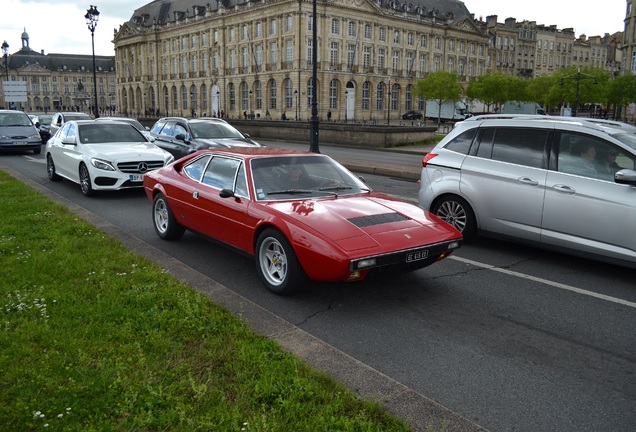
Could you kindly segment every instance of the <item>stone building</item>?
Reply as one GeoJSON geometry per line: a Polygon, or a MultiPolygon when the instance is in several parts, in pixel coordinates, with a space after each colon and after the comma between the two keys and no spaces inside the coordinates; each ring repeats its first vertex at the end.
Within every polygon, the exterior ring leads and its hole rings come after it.
{"type": "MultiPolygon", "coordinates": [[[[7,59],[8,79],[3,69],[2,73],[3,79],[11,81],[24,81],[27,85],[27,95],[26,102],[17,102],[15,108],[32,112],[62,110],[76,110],[88,112],[92,112],[91,107],[94,103],[93,90],[93,66],[92,55],[46,54],[32,50],[29,45],[29,37],[25,29],[21,36],[22,45],[19,51],[9,55],[7,59]]],[[[100,109],[104,112],[116,106],[115,95],[115,62],[113,56],[95,56],[98,100],[100,109]]],[[[8,108],[9,104],[4,102],[4,94],[0,91],[0,105],[8,108]]]]}
{"type": "Polygon", "coordinates": [[[317,95],[320,117],[326,119],[328,110],[332,112],[332,120],[346,120],[382,122],[397,118],[405,111],[422,108],[422,101],[414,92],[414,82],[437,70],[456,71],[467,82],[486,72],[488,38],[460,0],[317,0],[317,44],[312,37],[313,3],[307,0],[213,0],[208,3],[197,0],[155,0],[134,11],[130,20],[122,25],[114,36],[118,94],[121,110],[132,115],[154,110],[164,115],[212,115],[221,111],[227,116],[236,118],[253,112],[256,117],[295,118],[306,120],[311,116],[312,49],[317,49],[317,95]]]}

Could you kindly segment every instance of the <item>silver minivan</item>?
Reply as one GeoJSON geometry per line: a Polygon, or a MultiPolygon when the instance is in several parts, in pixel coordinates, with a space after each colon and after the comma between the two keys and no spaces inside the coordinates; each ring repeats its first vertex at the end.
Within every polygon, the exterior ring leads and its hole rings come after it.
{"type": "Polygon", "coordinates": [[[537,117],[533,119],[513,118],[481,119],[461,122],[424,158],[419,196],[420,206],[458,228],[467,240],[476,233],[507,238],[636,268],[636,135],[634,131],[582,121],[537,117]]]}

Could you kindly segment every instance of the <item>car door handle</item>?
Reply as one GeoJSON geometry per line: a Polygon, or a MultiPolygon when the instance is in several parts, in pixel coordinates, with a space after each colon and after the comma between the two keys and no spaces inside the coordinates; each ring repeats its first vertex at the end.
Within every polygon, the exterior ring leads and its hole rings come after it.
{"type": "Polygon", "coordinates": [[[194,199],[198,199],[199,197],[199,193],[198,191],[194,191],[192,196],[193,196],[194,199]]]}
{"type": "Polygon", "coordinates": [[[533,186],[538,186],[538,181],[528,177],[522,177],[517,180],[521,183],[533,186]]]}
{"type": "Polygon", "coordinates": [[[560,184],[555,184],[552,188],[558,192],[569,194],[575,194],[576,190],[571,187],[566,185],[560,184]]]}

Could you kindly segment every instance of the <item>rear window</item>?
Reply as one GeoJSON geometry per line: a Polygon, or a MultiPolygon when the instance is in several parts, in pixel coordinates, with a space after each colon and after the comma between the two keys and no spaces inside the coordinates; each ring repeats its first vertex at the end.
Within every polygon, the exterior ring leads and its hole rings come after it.
{"type": "Polygon", "coordinates": [[[457,136],[444,146],[444,148],[453,151],[463,154],[468,154],[471,145],[476,132],[477,128],[472,128],[457,136]]]}
{"type": "Polygon", "coordinates": [[[477,156],[499,161],[538,168],[544,167],[544,153],[549,130],[545,129],[527,128],[483,128],[480,132],[480,143],[477,152],[477,156]]]}

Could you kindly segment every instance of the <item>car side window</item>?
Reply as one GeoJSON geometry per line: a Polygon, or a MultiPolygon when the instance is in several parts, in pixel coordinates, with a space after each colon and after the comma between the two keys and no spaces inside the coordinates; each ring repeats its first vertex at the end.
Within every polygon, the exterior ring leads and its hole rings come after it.
{"type": "Polygon", "coordinates": [[[615,173],[622,169],[634,169],[635,163],[634,158],[615,145],[593,136],[567,132],[562,132],[559,139],[558,171],[570,174],[613,182],[615,173]]]}
{"type": "Polygon", "coordinates": [[[184,171],[188,177],[192,179],[197,181],[201,181],[201,177],[206,165],[212,156],[206,155],[195,160],[184,167],[184,171]]]}
{"type": "Polygon", "coordinates": [[[463,154],[468,154],[471,145],[476,132],[477,128],[472,128],[460,134],[449,142],[444,148],[453,151],[463,154]]]}
{"type": "Polygon", "coordinates": [[[176,123],[175,123],[171,131],[170,135],[175,137],[180,134],[181,134],[185,135],[186,139],[188,138],[188,134],[187,130],[183,125],[176,123]]]}
{"type": "Polygon", "coordinates": [[[506,128],[502,127],[496,129],[492,147],[492,154],[491,159],[499,161],[537,168],[542,168],[544,164],[544,152],[549,130],[545,129],[523,128],[506,128]]]}
{"type": "Polygon", "coordinates": [[[240,163],[238,160],[219,156],[215,156],[210,162],[207,167],[202,180],[203,183],[219,189],[233,189],[236,173],[240,163]]]}
{"type": "Polygon", "coordinates": [[[245,165],[241,163],[237,174],[235,190],[235,194],[239,196],[245,197],[249,197],[246,178],[245,165]]]}

